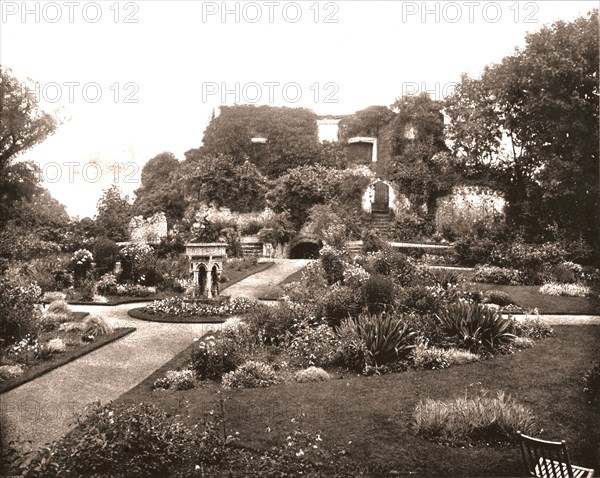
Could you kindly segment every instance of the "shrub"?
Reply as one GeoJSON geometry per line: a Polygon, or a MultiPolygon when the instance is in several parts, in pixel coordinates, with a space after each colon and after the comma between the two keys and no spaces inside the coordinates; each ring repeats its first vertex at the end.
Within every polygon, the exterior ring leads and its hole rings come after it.
{"type": "Polygon", "coordinates": [[[66,350],[66,345],[62,339],[60,338],[56,338],[49,340],[46,345],[52,353],[64,353],[66,350]]]}
{"type": "Polygon", "coordinates": [[[540,287],[539,292],[544,295],[561,296],[579,297],[583,297],[591,295],[591,291],[590,287],[584,285],[578,284],[568,284],[548,283],[540,287]]]}
{"type": "Polygon", "coordinates": [[[282,343],[285,339],[294,322],[294,314],[290,305],[284,302],[274,306],[270,306],[262,304],[258,305],[253,311],[243,319],[256,336],[266,345],[276,345],[282,343]]]}
{"type": "Polygon", "coordinates": [[[21,376],[25,372],[25,368],[20,363],[15,365],[4,365],[0,366],[0,382],[4,381],[21,376]]]}
{"type": "Polygon", "coordinates": [[[413,286],[404,288],[399,292],[397,302],[401,309],[401,310],[422,313],[431,313],[437,311],[443,294],[443,289],[435,287],[420,285],[415,285],[413,286]]]}
{"type": "Polygon", "coordinates": [[[83,331],[85,327],[84,323],[80,322],[64,322],[59,325],[58,330],[62,332],[83,332],[83,331]]]}
{"type": "Polygon", "coordinates": [[[114,274],[109,272],[100,277],[97,283],[97,293],[104,295],[117,295],[117,279],[114,274]]]}
{"type": "Polygon", "coordinates": [[[493,266],[477,266],[473,276],[473,281],[503,285],[520,285],[524,283],[524,279],[523,275],[519,270],[508,268],[493,266]]]}
{"type": "Polygon", "coordinates": [[[296,372],[294,377],[296,381],[301,383],[325,381],[330,380],[330,376],[328,372],[321,368],[313,366],[306,369],[296,372]]]}
{"type": "Polygon", "coordinates": [[[320,300],[319,306],[322,316],[325,317],[329,325],[333,327],[338,326],[343,319],[350,317],[355,317],[359,315],[363,309],[365,305],[362,293],[348,287],[337,285],[333,285],[328,291],[320,300]]]}
{"type": "Polygon", "coordinates": [[[368,230],[363,233],[362,237],[363,245],[363,251],[366,255],[366,253],[375,252],[379,251],[385,247],[385,242],[379,237],[378,233],[374,230],[368,230]]]}
{"type": "Polygon", "coordinates": [[[350,340],[355,343],[363,342],[377,365],[382,365],[407,356],[409,351],[413,348],[416,335],[401,318],[391,314],[383,314],[378,315],[362,314],[355,319],[347,319],[339,326],[338,335],[344,340],[350,340]]]}
{"type": "Polygon", "coordinates": [[[49,304],[47,308],[47,312],[61,314],[70,314],[71,310],[67,302],[63,300],[55,300],[49,304]]]}
{"type": "Polygon", "coordinates": [[[72,256],[70,264],[71,268],[74,273],[74,277],[76,285],[80,284],[83,281],[88,277],[92,270],[94,266],[94,259],[93,255],[89,250],[85,249],[79,249],[72,256]]]}
{"type": "Polygon", "coordinates": [[[419,344],[412,352],[411,357],[413,364],[416,368],[433,369],[441,369],[446,368],[452,365],[459,365],[472,362],[479,360],[479,356],[468,351],[453,348],[445,349],[433,346],[428,346],[424,344],[419,344]]]}
{"type": "Polygon", "coordinates": [[[518,336],[528,338],[535,340],[539,340],[550,336],[554,334],[552,327],[542,320],[538,318],[534,319],[527,319],[518,321],[514,320],[512,324],[513,333],[518,336]]]}
{"type": "Polygon", "coordinates": [[[113,331],[112,327],[102,318],[98,316],[90,316],[85,319],[84,323],[83,334],[86,336],[90,336],[96,338],[108,335],[112,333],[113,331]]]}
{"type": "Polygon", "coordinates": [[[449,286],[458,284],[461,280],[461,276],[457,272],[453,270],[441,268],[431,268],[427,270],[432,277],[434,281],[445,289],[449,286]]]}
{"type": "Polygon", "coordinates": [[[59,313],[45,312],[39,320],[39,330],[46,332],[54,330],[61,325],[61,324],[70,320],[70,315],[63,313],[59,313]]]}
{"type": "Polygon", "coordinates": [[[490,303],[495,304],[501,306],[506,306],[514,303],[510,297],[506,292],[498,290],[489,290],[483,295],[487,298],[490,303]]]}
{"type": "Polygon", "coordinates": [[[93,301],[93,299],[96,294],[96,286],[95,282],[91,279],[87,279],[82,281],[77,289],[78,292],[82,301],[93,301]]]}
{"type": "Polygon", "coordinates": [[[453,446],[462,446],[477,443],[499,443],[514,442],[516,438],[516,432],[530,433],[533,428],[534,418],[532,411],[500,390],[495,397],[488,397],[484,391],[473,398],[461,397],[450,400],[440,400],[426,399],[419,402],[413,414],[414,422],[417,434],[426,439],[453,446]]]}
{"type": "Polygon", "coordinates": [[[325,275],[328,284],[330,285],[343,282],[344,278],[344,262],[342,258],[344,255],[344,251],[335,248],[331,246],[325,245],[320,251],[320,259],[325,275]]]}
{"type": "Polygon", "coordinates": [[[219,380],[226,373],[235,370],[237,366],[243,362],[245,357],[245,353],[244,346],[250,345],[241,343],[241,337],[234,328],[230,329],[222,329],[220,334],[216,336],[211,335],[198,343],[197,347],[194,348],[191,355],[191,368],[195,371],[197,379],[219,380]]]}
{"type": "Polygon", "coordinates": [[[118,259],[119,251],[118,245],[112,240],[104,236],[96,238],[93,244],[93,257],[94,257],[98,274],[104,274],[113,271],[113,270],[118,259]]]}
{"type": "Polygon", "coordinates": [[[453,261],[458,264],[471,267],[480,264],[484,264],[488,262],[495,245],[495,242],[487,238],[480,238],[466,237],[458,240],[454,243],[453,252],[453,261]]]}
{"type": "Polygon", "coordinates": [[[509,332],[512,323],[511,319],[505,319],[495,310],[481,304],[458,303],[449,305],[441,310],[438,316],[439,321],[449,340],[453,343],[472,352],[478,352],[482,347],[491,352],[496,352],[502,345],[510,343],[515,336],[509,332]]]}
{"type": "Polygon", "coordinates": [[[394,284],[391,279],[380,275],[371,275],[366,281],[363,287],[363,291],[366,303],[369,313],[374,314],[379,314],[390,308],[394,303],[394,284]]]}
{"type": "Polygon", "coordinates": [[[441,326],[441,323],[435,315],[431,314],[408,313],[403,315],[403,319],[410,329],[415,331],[421,342],[425,342],[431,346],[442,346],[446,341],[446,335],[441,326]]]}
{"type": "Polygon", "coordinates": [[[39,303],[41,295],[41,289],[37,286],[33,284],[26,286],[19,286],[11,280],[4,278],[0,278],[0,327],[0,346],[12,345],[30,334],[36,337],[38,328],[38,320],[41,314],[40,308],[37,304],[39,303]]]}
{"type": "Polygon", "coordinates": [[[133,477],[146,476],[150,477],[169,476],[174,468],[180,467],[182,462],[189,462],[194,450],[200,445],[197,435],[163,411],[151,405],[143,404],[116,404],[110,403],[103,406],[96,404],[88,411],[85,419],[80,420],[77,430],[38,452],[31,462],[23,465],[29,477],[90,476],[133,477]]]}
{"type": "Polygon", "coordinates": [[[585,373],[584,378],[584,389],[583,389],[586,394],[592,401],[600,399],[600,361],[596,361],[590,369],[585,373]]]}
{"type": "Polygon", "coordinates": [[[223,376],[222,381],[223,387],[228,389],[237,388],[252,388],[267,387],[279,383],[277,374],[270,365],[255,361],[247,361],[241,365],[234,371],[228,373],[223,376]]]}
{"type": "Polygon", "coordinates": [[[185,369],[187,370],[175,370],[167,371],[165,377],[157,379],[153,384],[153,388],[160,388],[167,389],[171,388],[177,390],[186,390],[194,388],[195,384],[195,378],[193,370],[185,369]]]}
{"type": "Polygon", "coordinates": [[[295,327],[295,334],[289,345],[289,349],[293,357],[298,358],[301,362],[303,366],[312,365],[321,366],[328,365],[334,362],[339,344],[337,337],[332,328],[325,323],[315,325],[311,325],[306,322],[302,322],[295,327]]]}
{"type": "Polygon", "coordinates": [[[131,282],[143,285],[153,286],[160,282],[161,276],[157,266],[157,259],[153,247],[147,244],[130,244],[121,250],[120,255],[122,270],[119,278],[119,282],[131,282]]]}

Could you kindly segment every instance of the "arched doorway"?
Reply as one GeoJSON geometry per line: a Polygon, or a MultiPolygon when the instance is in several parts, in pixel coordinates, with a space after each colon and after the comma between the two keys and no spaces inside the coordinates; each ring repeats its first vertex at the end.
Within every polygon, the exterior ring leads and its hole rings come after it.
{"type": "Polygon", "coordinates": [[[372,205],[372,211],[374,212],[389,213],[389,200],[390,198],[389,185],[382,181],[380,181],[374,184],[374,197],[372,205]]]}
{"type": "Polygon", "coordinates": [[[319,256],[319,252],[322,246],[318,243],[312,242],[299,242],[291,248],[290,253],[290,259],[317,259],[319,256]]]}

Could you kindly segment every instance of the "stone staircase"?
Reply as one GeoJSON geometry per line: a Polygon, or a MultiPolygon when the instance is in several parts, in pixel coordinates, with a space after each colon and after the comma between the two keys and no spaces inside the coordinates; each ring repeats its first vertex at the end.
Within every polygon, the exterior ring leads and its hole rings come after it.
{"type": "Polygon", "coordinates": [[[382,239],[387,240],[392,239],[391,235],[392,235],[390,216],[389,212],[371,212],[371,228],[377,231],[382,239]]]}

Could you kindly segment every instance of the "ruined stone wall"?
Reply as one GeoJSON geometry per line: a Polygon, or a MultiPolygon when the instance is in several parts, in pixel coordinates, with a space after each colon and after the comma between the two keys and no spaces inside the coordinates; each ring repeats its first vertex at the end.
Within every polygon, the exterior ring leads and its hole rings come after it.
{"type": "Polygon", "coordinates": [[[160,242],[161,238],[166,237],[168,229],[166,216],[164,212],[159,212],[144,220],[143,216],[137,216],[131,219],[129,226],[129,241],[135,243],[146,243],[155,244],[160,242]]]}

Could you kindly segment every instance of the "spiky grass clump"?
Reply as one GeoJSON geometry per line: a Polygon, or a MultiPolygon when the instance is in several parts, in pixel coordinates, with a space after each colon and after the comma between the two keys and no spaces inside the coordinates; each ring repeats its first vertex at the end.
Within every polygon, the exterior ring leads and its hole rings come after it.
{"type": "Polygon", "coordinates": [[[421,400],[415,410],[413,416],[414,424],[417,434],[429,440],[453,446],[461,446],[479,443],[510,443],[514,442],[517,430],[525,433],[532,432],[534,424],[534,416],[531,410],[502,391],[497,392],[496,396],[490,397],[486,391],[482,391],[472,398],[460,397],[449,400],[437,400],[429,399],[421,400]]]}
{"type": "Polygon", "coordinates": [[[102,318],[97,316],[90,316],[84,321],[84,325],[83,332],[84,336],[97,338],[111,334],[113,332],[113,328],[102,318]]]}
{"type": "Polygon", "coordinates": [[[54,300],[54,301],[50,303],[47,309],[47,311],[51,313],[64,314],[70,314],[71,310],[67,302],[63,300],[54,300]]]}

